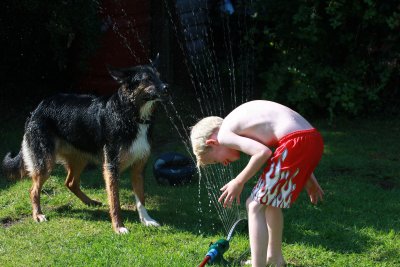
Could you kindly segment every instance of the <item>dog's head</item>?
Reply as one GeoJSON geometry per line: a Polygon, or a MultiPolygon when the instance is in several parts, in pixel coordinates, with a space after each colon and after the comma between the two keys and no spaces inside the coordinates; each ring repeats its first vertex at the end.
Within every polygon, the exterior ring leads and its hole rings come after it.
{"type": "Polygon", "coordinates": [[[166,99],[168,95],[168,85],[162,81],[161,82],[160,75],[156,69],[158,62],[158,55],[157,58],[147,65],[140,65],[128,68],[119,69],[108,67],[109,72],[114,79],[120,84],[119,93],[123,100],[134,103],[136,105],[142,105],[150,101],[156,102],[157,101],[161,101],[166,99]]]}

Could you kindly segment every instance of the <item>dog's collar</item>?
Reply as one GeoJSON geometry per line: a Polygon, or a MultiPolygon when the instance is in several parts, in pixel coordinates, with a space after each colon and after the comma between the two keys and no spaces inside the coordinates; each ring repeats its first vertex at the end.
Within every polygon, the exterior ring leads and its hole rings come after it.
{"type": "Polygon", "coordinates": [[[136,118],[135,121],[140,124],[151,124],[152,120],[150,119],[146,119],[136,118]]]}

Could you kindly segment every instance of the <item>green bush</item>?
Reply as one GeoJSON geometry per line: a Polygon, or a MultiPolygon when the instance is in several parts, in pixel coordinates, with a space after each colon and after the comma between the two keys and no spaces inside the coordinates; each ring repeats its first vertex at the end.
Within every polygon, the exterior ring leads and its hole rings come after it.
{"type": "Polygon", "coordinates": [[[77,69],[81,71],[85,69],[85,64],[88,58],[96,49],[100,32],[100,21],[98,17],[98,2],[91,0],[40,0],[7,0],[2,2],[2,8],[0,12],[2,25],[0,32],[3,39],[2,51],[4,56],[0,65],[8,82],[12,83],[24,81],[35,82],[45,82],[49,80],[57,80],[77,69]]]}
{"type": "Polygon", "coordinates": [[[351,116],[374,112],[399,112],[399,99],[400,49],[400,8],[397,1],[373,1],[369,0],[359,1],[342,0],[332,1],[282,1],[260,0],[255,3],[257,29],[260,41],[257,45],[257,52],[260,56],[259,70],[264,98],[283,102],[306,114],[321,114],[332,119],[335,115],[346,114],[351,116]]]}

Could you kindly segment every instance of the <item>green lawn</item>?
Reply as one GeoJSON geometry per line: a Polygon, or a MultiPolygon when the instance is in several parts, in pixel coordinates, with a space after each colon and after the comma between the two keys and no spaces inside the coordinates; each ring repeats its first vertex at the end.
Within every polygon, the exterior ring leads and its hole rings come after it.
{"type": "MultiPolygon", "coordinates": [[[[61,167],[57,168],[44,187],[42,195],[42,208],[49,221],[41,224],[33,222],[31,218],[31,208],[28,191],[32,182],[25,180],[12,183],[0,178],[0,266],[197,266],[204,256],[210,243],[227,235],[209,199],[203,183],[200,191],[198,182],[179,187],[169,187],[158,185],[152,175],[152,164],[156,155],[165,151],[178,150],[186,152],[181,143],[156,134],[154,153],[148,166],[146,183],[147,207],[150,215],[163,225],[158,228],[146,228],[139,223],[127,173],[121,177],[121,200],[124,222],[130,231],[129,235],[116,235],[112,230],[107,207],[107,198],[99,169],[88,170],[83,175],[82,187],[88,195],[105,203],[101,208],[86,207],[64,186],[65,172],[61,167]]],[[[317,122],[325,141],[325,154],[315,173],[325,192],[325,202],[313,207],[303,193],[292,209],[285,210],[284,255],[290,266],[400,266],[400,143],[398,139],[400,124],[398,119],[337,121],[335,126],[317,122]]],[[[23,121],[0,125],[0,151],[1,157],[9,150],[19,150],[23,121]]],[[[232,238],[229,251],[225,255],[229,261],[234,261],[249,249],[245,227],[232,238]]]]}

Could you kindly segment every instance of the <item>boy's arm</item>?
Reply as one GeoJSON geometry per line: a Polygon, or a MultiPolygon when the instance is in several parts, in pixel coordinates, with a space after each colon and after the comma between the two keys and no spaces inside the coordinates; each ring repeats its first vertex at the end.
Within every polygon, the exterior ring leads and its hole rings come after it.
{"type": "Polygon", "coordinates": [[[246,166],[236,177],[223,187],[221,189],[222,193],[219,199],[219,203],[223,201],[223,207],[230,206],[235,198],[238,204],[240,203],[240,195],[246,182],[257,173],[259,169],[263,166],[269,157],[271,156],[272,152],[268,147],[263,144],[252,139],[246,137],[240,136],[232,132],[222,132],[223,139],[222,137],[220,143],[236,150],[238,150],[251,156],[250,160],[246,166]]]}
{"type": "Polygon", "coordinates": [[[312,173],[310,177],[307,181],[305,185],[305,189],[306,189],[311,201],[313,204],[317,204],[319,199],[322,200],[323,200],[324,191],[322,189],[318,183],[314,174],[312,173]]]}

